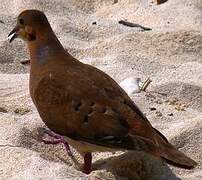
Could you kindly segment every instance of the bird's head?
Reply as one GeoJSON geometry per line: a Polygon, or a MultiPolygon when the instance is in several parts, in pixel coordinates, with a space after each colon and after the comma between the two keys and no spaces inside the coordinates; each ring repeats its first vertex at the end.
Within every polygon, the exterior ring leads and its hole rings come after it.
{"type": "MultiPolygon", "coordinates": [[[[9,41],[11,42],[16,38],[18,37],[24,40],[29,42],[32,41],[34,41],[38,38],[36,37],[42,35],[42,33],[49,29],[50,30],[51,30],[50,25],[44,13],[38,10],[26,10],[21,13],[20,14],[17,19],[17,23],[14,29],[9,33],[8,38],[9,36],[9,41]]],[[[45,35],[44,33],[43,36],[45,35]]]]}

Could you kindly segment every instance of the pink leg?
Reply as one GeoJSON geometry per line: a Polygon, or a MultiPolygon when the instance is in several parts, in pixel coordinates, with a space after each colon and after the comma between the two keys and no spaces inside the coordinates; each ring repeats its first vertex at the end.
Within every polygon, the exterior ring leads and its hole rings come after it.
{"type": "Polygon", "coordinates": [[[64,139],[64,137],[54,133],[55,132],[53,132],[49,130],[45,129],[44,132],[44,133],[50,135],[48,136],[55,138],[52,140],[47,140],[43,139],[42,141],[46,144],[57,144],[61,143],[65,146],[66,152],[67,150],[68,155],[72,157],[73,155],[71,152],[68,142],[64,139]]]}
{"type": "Polygon", "coordinates": [[[62,143],[65,147],[66,150],[68,154],[71,158],[75,164],[76,164],[78,169],[82,168],[82,172],[86,174],[90,174],[92,170],[92,157],[91,153],[88,153],[84,154],[84,166],[80,166],[82,165],[76,160],[71,151],[68,143],[64,138],[64,137],[57,134],[56,134],[50,130],[46,129],[44,129],[44,134],[46,134],[55,139],[50,140],[46,140],[44,138],[42,141],[46,144],[57,144],[62,143]]]}
{"type": "Polygon", "coordinates": [[[84,162],[83,173],[88,174],[90,174],[92,170],[92,154],[90,153],[86,153],[84,156],[84,162]]]}

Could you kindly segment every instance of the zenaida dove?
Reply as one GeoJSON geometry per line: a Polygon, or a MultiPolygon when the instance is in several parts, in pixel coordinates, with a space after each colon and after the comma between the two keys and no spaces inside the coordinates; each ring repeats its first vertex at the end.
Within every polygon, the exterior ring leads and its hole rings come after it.
{"type": "Polygon", "coordinates": [[[145,116],[120,86],[109,76],[100,70],[92,66],[82,63],[70,55],[63,47],[57,38],[50,25],[44,13],[37,10],[24,10],[18,17],[16,26],[9,35],[11,41],[18,37],[22,39],[27,43],[31,60],[29,89],[31,97],[39,113],[41,118],[46,125],[53,133],[48,133],[57,139],[55,143],[61,142],[66,143],[67,150],[71,155],[67,142],[77,150],[84,158],[84,165],[82,171],[88,175],[91,171],[92,152],[117,151],[121,150],[140,151],[144,151],[167,161],[167,162],[179,167],[190,169],[196,166],[196,162],[189,158],[170,144],[166,138],[157,130],[152,126],[145,116]],[[58,134],[57,137],[54,133],[58,134]]]}

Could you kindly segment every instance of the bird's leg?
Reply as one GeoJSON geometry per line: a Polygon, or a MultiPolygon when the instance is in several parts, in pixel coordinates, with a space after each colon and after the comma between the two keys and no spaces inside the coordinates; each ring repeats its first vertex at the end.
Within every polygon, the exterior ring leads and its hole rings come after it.
{"type": "Polygon", "coordinates": [[[50,130],[46,129],[44,129],[44,133],[55,139],[51,140],[47,140],[43,139],[41,140],[46,144],[57,144],[62,143],[64,146],[67,152],[71,159],[79,170],[82,169],[80,168],[84,166],[80,163],[78,161],[74,156],[71,151],[70,147],[68,143],[64,138],[63,136],[56,134],[50,130]]]}
{"type": "Polygon", "coordinates": [[[84,155],[84,164],[82,172],[86,174],[90,174],[92,170],[92,154],[91,153],[87,153],[85,154],[84,155]]]}
{"type": "Polygon", "coordinates": [[[50,130],[46,129],[44,129],[44,134],[50,135],[48,136],[55,138],[51,140],[47,140],[43,139],[41,140],[46,144],[57,144],[62,143],[65,147],[66,150],[68,154],[71,158],[74,163],[75,163],[76,167],[78,170],[82,170],[82,172],[86,174],[90,174],[90,173],[92,170],[92,157],[91,153],[86,153],[83,155],[84,159],[84,165],[79,163],[78,161],[73,155],[71,151],[68,143],[64,138],[63,136],[56,134],[50,130]]]}
{"type": "Polygon", "coordinates": [[[50,135],[48,136],[55,138],[51,140],[47,140],[43,139],[41,140],[46,144],[57,144],[62,143],[64,146],[69,156],[73,157],[73,155],[70,149],[70,147],[68,143],[64,138],[64,137],[54,133],[55,132],[53,132],[49,130],[45,129],[44,132],[45,134],[50,135]]]}

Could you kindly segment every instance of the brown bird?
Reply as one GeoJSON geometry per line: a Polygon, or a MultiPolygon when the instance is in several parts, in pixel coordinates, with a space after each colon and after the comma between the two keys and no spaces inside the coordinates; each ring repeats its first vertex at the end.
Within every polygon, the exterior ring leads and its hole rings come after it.
{"type": "Polygon", "coordinates": [[[66,143],[67,152],[71,155],[67,142],[76,149],[84,158],[83,172],[89,174],[91,171],[92,152],[115,151],[121,150],[140,151],[144,151],[151,154],[179,167],[190,169],[196,166],[196,162],[189,158],[170,144],[166,138],[157,130],[152,126],[145,116],[120,86],[109,76],[100,70],[92,66],[82,63],[66,52],[54,33],[46,17],[43,12],[36,10],[24,10],[18,17],[16,26],[9,35],[11,43],[17,36],[26,41],[29,50],[31,62],[30,73],[30,95],[39,113],[41,118],[46,125],[53,133],[49,132],[49,134],[57,139],[52,142],[46,142],[55,144],[61,142],[66,143]]]}

